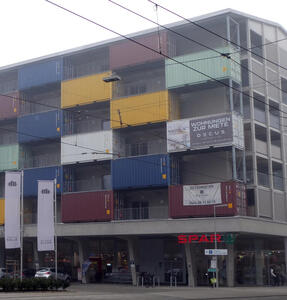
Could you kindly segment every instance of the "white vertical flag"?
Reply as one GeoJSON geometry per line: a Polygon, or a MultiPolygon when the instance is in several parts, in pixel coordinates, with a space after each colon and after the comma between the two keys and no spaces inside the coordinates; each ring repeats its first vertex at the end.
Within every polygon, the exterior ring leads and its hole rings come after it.
{"type": "Polygon", "coordinates": [[[6,172],[5,175],[5,249],[21,248],[20,233],[20,207],[21,185],[21,172],[6,172]]]}
{"type": "Polygon", "coordinates": [[[54,251],[54,211],[53,207],[54,195],[54,180],[38,180],[38,205],[37,228],[37,245],[38,251],[54,251]]]}

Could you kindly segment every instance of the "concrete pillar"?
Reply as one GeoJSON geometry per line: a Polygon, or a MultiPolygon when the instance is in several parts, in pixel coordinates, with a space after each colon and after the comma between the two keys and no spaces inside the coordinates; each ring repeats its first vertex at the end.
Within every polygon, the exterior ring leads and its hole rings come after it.
{"type": "Polygon", "coordinates": [[[264,260],[263,241],[264,240],[257,240],[257,238],[254,242],[255,250],[255,259],[256,277],[256,285],[258,285],[262,286],[263,284],[263,276],[264,260]]]}
{"type": "Polygon", "coordinates": [[[185,245],[184,243],[185,250],[186,262],[186,266],[188,274],[188,286],[193,287],[197,286],[196,285],[196,280],[194,275],[195,273],[195,268],[193,251],[192,247],[190,243],[186,243],[185,245]]]}
{"type": "Polygon", "coordinates": [[[135,243],[136,243],[135,239],[132,238],[128,238],[127,240],[128,244],[129,258],[130,268],[132,276],[132,283],[135,287],[137,285],[137,281],[136,266],[136,259],[135,255],[136,251],[135,252],[136,247],[135,243]]]}
{"type": "Polygon", "coordinates": [[[83,243],[85,242],[80,240],[78,241],[77,242],[79,254],[79,261],[82,277],[81,279],[82,283],[86,283],[86,278],[83,274],[82,267],[84,262],[84,258],[83,243]]]}
{"type": "Polygon", "coordinates": [[[37,239],[33,239],[33,249],[34,265],[36,270],[38,270],[40,267],[39,257],[38,253],[37,244],[37,239]]]}
{"type": "Polygon", "coordinates": [[[0,242],[0,267],[6,267],[5,250],[5,243],[4,239],[1,239],[0,242]]]}
{"type": "Polygon", "coordinates": [[[287,275],[287,238],[284,238],[284,243],[285,257],[285,271],[287,275]]]}
{"type": "Polygon", "coordinates": [[[229,287],[233,287],[234,285],[235,274],[234,261],[234,256],[235,258],[234,251],[234,244],[227,244],[228,255],[226,257],[226,267],[227,285],[229,287]]]}

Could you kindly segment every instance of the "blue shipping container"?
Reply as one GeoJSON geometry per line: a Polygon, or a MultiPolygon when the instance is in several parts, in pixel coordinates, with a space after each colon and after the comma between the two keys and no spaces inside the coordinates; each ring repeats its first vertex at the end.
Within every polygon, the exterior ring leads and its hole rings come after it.
{"type": "Polygon", "coordinates": [[[170,163],[170,159],[169,155],[161,154],[156,155],[150,155],[137,157],[127,158],[123,158],[117,159],[112,161],[112,185],[113,189],[122,189],[137,188],[153,186],[166,186],[170,184],[171,180],[170,163]]]}
{"type": "Polygon", "coordinates": [[[52,180],[56,178],[57,193],[60,194],[62,191],[62,167],[58,167],[56,166],[54,167],[50,167],[38,168],[28,169],[24,170],[24,183],[23,192],[24,196],[37,196],[38,191],[38,187],[37,180],[52,180]]]}
{"type": "Polygon", "coordinates": [[[53,110],[55,111],[51,111],[23,116],[18,118],[17,128],[18,132],[18,143],[25,143],[35,141],[40,141],[44,139],[53,139],[61,137],[62,117],[62,111],[58,110],[53,110]]]}
{"type": "Polygon", "coordinates": [[[62,59],[57,59],[57,60],[35,63],[26,65],[19,69],[18,74],[18,90],[22,90],[37,86],[45,85],[51,83],[58,82],[62,80],[62,70],[63,66],[62,59]]]}

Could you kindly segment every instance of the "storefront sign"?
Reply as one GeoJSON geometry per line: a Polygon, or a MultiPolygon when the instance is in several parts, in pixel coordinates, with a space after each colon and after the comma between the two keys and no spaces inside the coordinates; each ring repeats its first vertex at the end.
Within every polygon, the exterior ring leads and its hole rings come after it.
{"type": "Polygon", "coordinates": [[[227,249],[205,249],[205,255],[221,256],[220,255],[226,256],[228,253],[227,249]]]}
{"type": "Polygon", "coordinates": [[[216,238],[217,243],[225,242],[227,244],[233,244],[235,240],[237,235],[232,233],[227,233],[223,234],[198,234],[182,235],[178,235],[178,243],[180,244],[193,243],[214,243],[216,238]]]}
{"type": "Polygon", "coordinates": [[[202,205],[211,205],[218,204],[222,203],[221,194],[221,184],[219,183],[214,183],[216,184],[193,185],[187,185],[183,186],[183,206],[202,205]]]}
{"type": "Polygon", "coordinates": [[[7,249],[20,248],[20,206],[21,184],[21,172],[6,172],[5,175],[5,248],[7,249]]]}

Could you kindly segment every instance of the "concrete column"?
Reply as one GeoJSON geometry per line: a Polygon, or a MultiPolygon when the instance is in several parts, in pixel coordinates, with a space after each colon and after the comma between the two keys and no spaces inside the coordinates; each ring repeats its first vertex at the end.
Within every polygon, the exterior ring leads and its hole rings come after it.
{"type": "Polygon", "coordinates": [[[285,257],[285,271],[287,275],[287,238],[284,238],[284,243],[285,257]]]}
{"type": "Polygon", "coordinates": [[[5,250],[5,243],[4,239],[1,239],[0,244],[0,266],[2,267],[6,267],[5,250]]]}
{"type": "Polygon", "coordinates": [[[258,285],[262,286],[263,284],[263,276],[264,260],[263,241],[264,240],[256,240],[254,241],[255,251],[255,258],[256,276],[256,285],[258,285]]]}
{"type": "Polygon", "coordinates": [[[227,244],[228,255],[226,257],[226,267],[227,285],[229,287],[233,287],[234,285],[235,272],[234,263],[234,256],[235,258],[234,251],[234,244],[227,244]]]}
{"type": "Polygon", "coordinates": [[[33,239],[33,249],[34,265],[36,270],[38,270],[40,266],[38,251],[37,246],[37,239],[33,239]]]}
{"type": "Polygon", "coordinates": [[[132,283],[135,287],[137,285],[137,281],[136,266],[136,259],[135,255],[136,251],[135,250],[136,248],[135,241],[136,243],[135,239],[131,238],[128,238],[127,240],[128,244],[129,258],[130,268],[132,276],[132,283]]]}
{"type": "Polygon", "coordinates": [[[192,252],[192,248],[190,244],[191,243],[188,243],[184,244],[185,249],[186,261],[186,266],[188,274],[188,286],[193,287],[195,287],[196,283],[195,281],[196,281],[194,274],[195,273],[194,262],[192,258],[194,257],[193,253],[192,252]]]}
{"type": "Polygon", "coordinates": [[[78,240],[80,241],[77,241],[78,248],[79,254],[79,262],[82,275],[82,283],[86,283],[86,279],[83,275],[82,268],[82,266],[84,262],[84,258],[83,243],[85,241],[78,240]]]}

